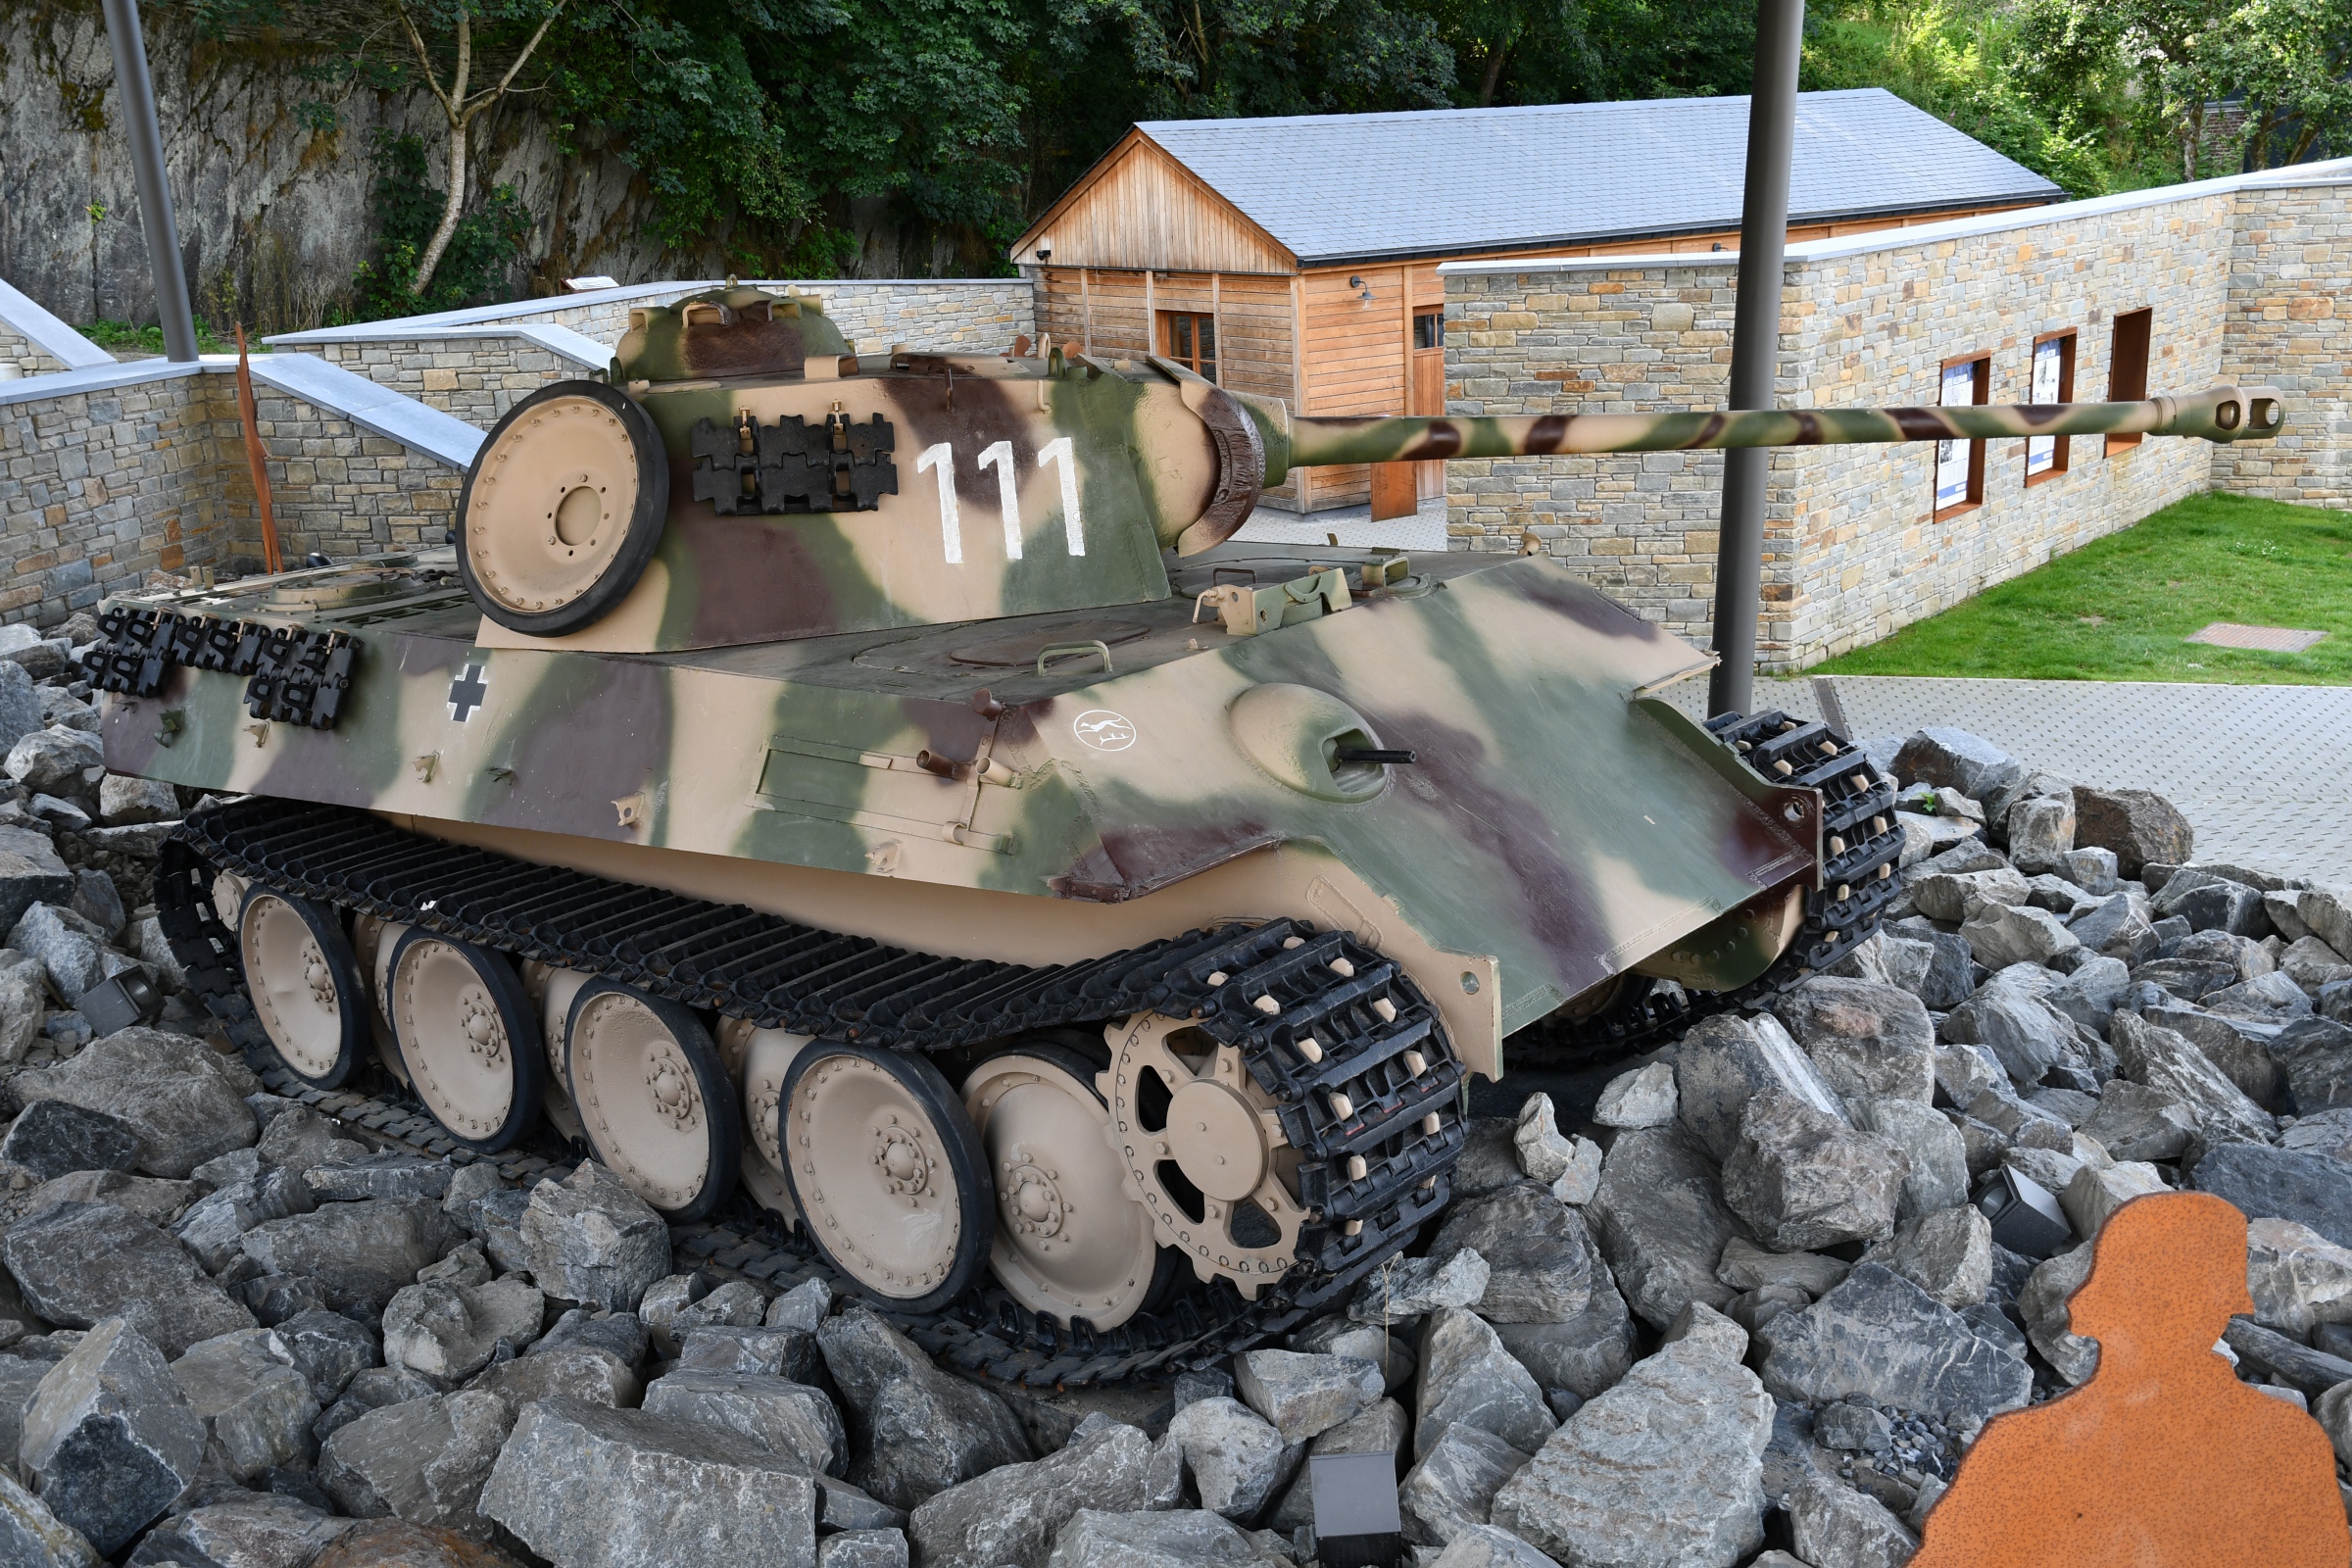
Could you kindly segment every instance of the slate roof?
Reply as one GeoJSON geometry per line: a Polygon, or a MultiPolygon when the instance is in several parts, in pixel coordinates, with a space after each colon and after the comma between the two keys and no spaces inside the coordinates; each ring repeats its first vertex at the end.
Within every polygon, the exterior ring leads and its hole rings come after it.
{"type": "MultiPolygon", "coordinates": [[[[1748,99],[1717,97],[1470,110],[1141,122],[1140,129],[1309,266],[1654,236],[1738,226],[1740,215],[1748,99]]],[[[2063,199],[2060,187],[1886,90],[1869,88],[1799,95],[1789,205],[1792,223],[2063,199]]]]}

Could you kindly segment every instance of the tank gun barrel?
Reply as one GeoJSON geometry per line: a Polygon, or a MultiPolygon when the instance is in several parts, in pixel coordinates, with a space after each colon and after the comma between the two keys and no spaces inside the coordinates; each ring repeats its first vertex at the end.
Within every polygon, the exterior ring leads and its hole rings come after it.
{"type": "Polygon", "coordinates": [[[1278,483],[1289,468],[1388,462],[1574,454],[2105,434],[2189,435],[2217,442],[2276,436],[2281,426],[2281,395],[2276,388],[2223,386],[2194,394],[2117,403],[1495,416],[1297,416],[1288,421],[1287,439],[1268,440],[1266,483],[1278,483]]]}

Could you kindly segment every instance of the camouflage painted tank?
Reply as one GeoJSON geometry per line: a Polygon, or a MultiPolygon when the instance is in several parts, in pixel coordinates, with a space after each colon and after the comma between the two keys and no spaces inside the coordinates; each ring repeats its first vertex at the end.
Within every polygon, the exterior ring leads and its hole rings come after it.
{"type": "Polygon", "coordinates": [[[2278,429],[2276,396],[2235,390],[2106,407],[1494,419],[1303,419],[1158,362],[853,354],[811,302],[738,289],[638,314],[608,380],[558,383],[521,402],[488,436],[469,473],[455,547],[110,604],[93,666],[110,767],[247,797],[190,819],[158,879],[160,910],[193,982],[242,1045],[321,1087],[383,1063],[461,1145],[494,1152],[552,1120],[674,1218],[707,1215],[736,1188],[794,1223],[844,1279],[904,1314],[949,1314],[1030,1375],[1091,1379],[1231,1347],[1339,1300],[1446,1202],[1468,1074],[1501,1075],[1507,1037],[1532,1025],[1620,1036],[1788,984],[1866,935],[1895,885],[1890,789],[1840,736],[1773,715],[1698,726],[1657,695],[1710,661],[1541,559],[1229,544],[1263,489],[1296,466],[1483,455],[2125,431],[2233,437],[2278,429]]]}

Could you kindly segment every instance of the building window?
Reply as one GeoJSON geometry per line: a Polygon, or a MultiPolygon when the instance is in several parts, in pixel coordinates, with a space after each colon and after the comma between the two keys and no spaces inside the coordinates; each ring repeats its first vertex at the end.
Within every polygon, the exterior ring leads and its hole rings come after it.
{"type": "MultiPolygon", "coordinates": [[[[1981,440],[1966,441],[1947,439],[1937,441],[1935,470],[1935,516],[1939,519],[1983,503],[1984,492],[1984,443],[1981,440]]],[[[1939,403],[1946,406],[1987,403],[1989,391],[1989,356],[1948,361],[1942,368],[1939,403]]]]}
{"type": "MultiPolygon", "coordinates": [[[[2046,334],[2036,339],[2033,351],[2030,402],[2036,405],[2064,404],[2073,400],[2077,333],[2067,332],[2046,334]]],[[[2029,436],[2027,444],[2026,483],[2030,485],[2057,476],[2069,467],[2070,438],[2063,436],[2029,436]]]]}
{"type": "Polygon", "coordinates": [[[1413,347],[1417,350],[1441,349],[1444,345],[1444,312],[1417,312],[1413,318],[1413,347]]]}
{"type": "MultiPolygon", "coordinates": [[[[2108,400],[2112,402],[2143,401],[2147,396],[2147,377],[2152,328],[2152,309],[2142,309],[2116,315],[2113,325],[2108,400]]],[[[2107,435],[2104,441],[2104,453],[2109,456],[2141,443],[2139,433],[2107,435]]]]}
{"type": "Polygon", "coordinates": [[[1217,380],[1215,327],[1214,316],[1203,313],[1169,312],[1159,312],[1163,354],[1212,382],[1217,380]]]}

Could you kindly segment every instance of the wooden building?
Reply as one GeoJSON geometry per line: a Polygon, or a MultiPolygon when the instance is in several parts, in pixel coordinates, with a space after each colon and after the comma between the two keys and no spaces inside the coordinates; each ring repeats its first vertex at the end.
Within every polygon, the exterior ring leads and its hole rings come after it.
{"type": "MultiPolygon", "coordinates": [[[[1436,270],[1442,261],[1737,249],[1748,100],[1719,98],[1387,114],[1138,123],[1016,240],[1010,257],[1035,283],[1039,326],[1053,341],[1106,357],[1165,355],[1238,390],[1282,396],[1296,412],[1319,415],[1444,412],[1444,291],[1436,270]]],[[[2046,203],[2064,195],[2057,186],[1881,88],[1800,94],[1790,195],[1790,240],[1823,238],[2046,203]]],[[[1303,471],[1266,498],[1276,506],[1304,512],[1373,502],[1375,516],[1400,515],[1444,489],[1444,464],[1303,471]]]]}

